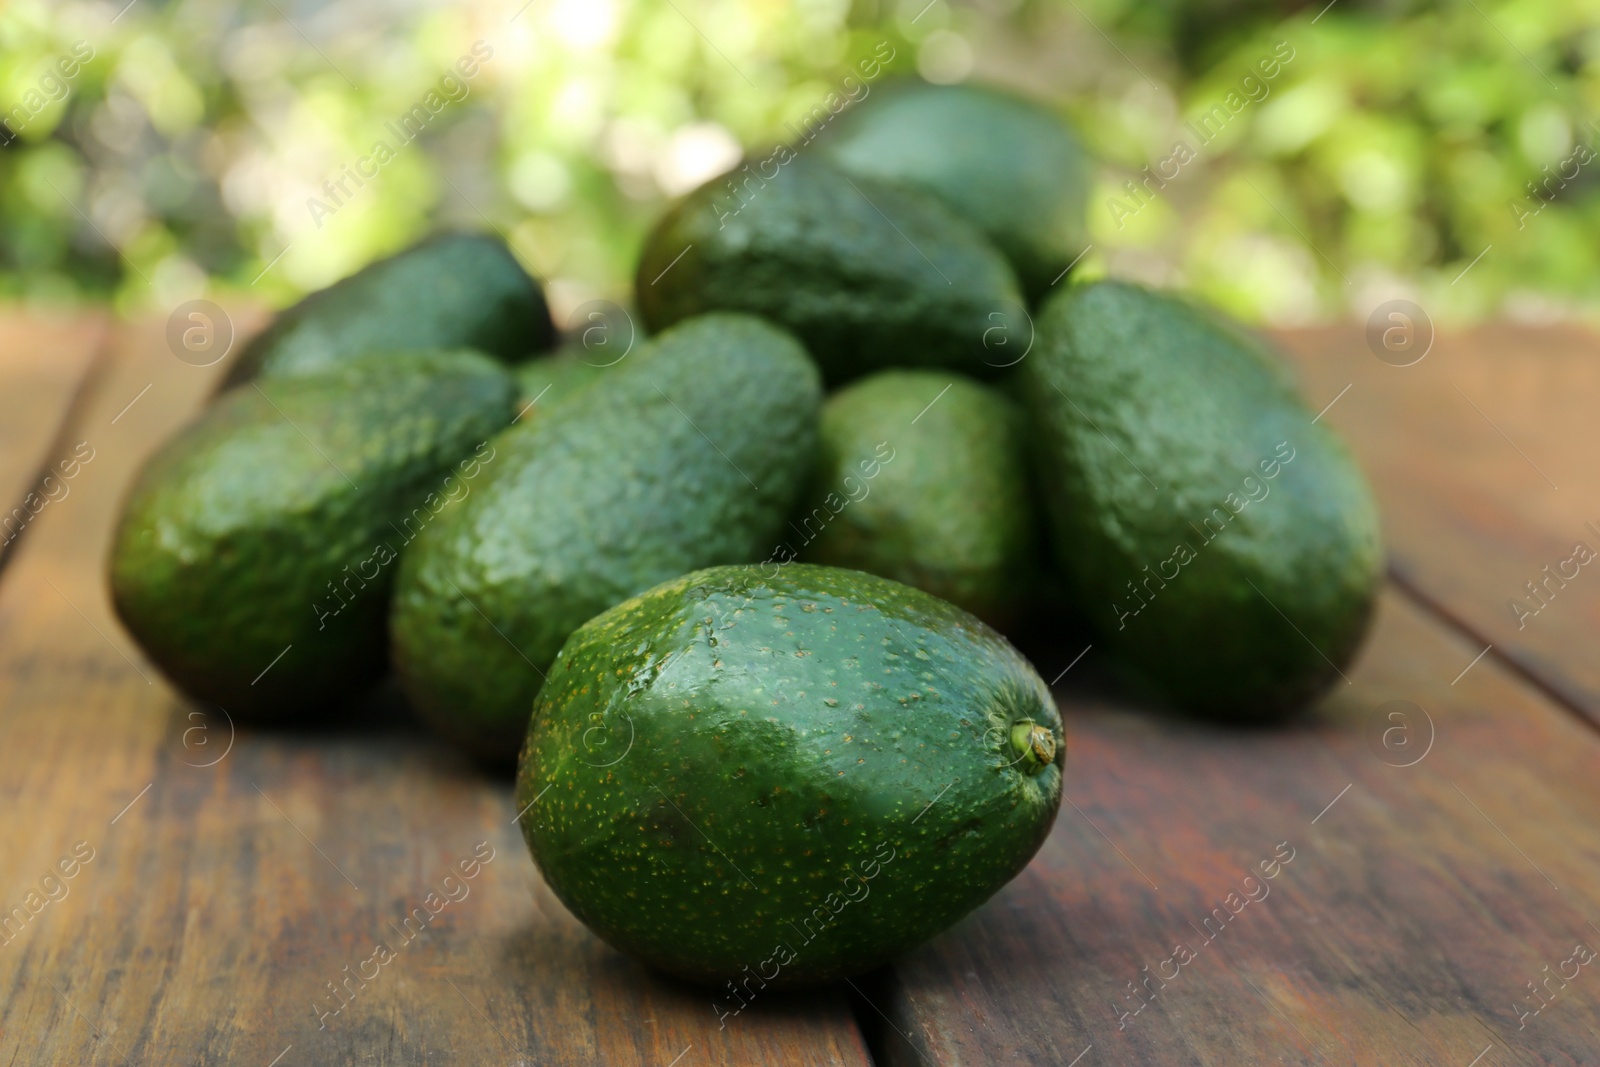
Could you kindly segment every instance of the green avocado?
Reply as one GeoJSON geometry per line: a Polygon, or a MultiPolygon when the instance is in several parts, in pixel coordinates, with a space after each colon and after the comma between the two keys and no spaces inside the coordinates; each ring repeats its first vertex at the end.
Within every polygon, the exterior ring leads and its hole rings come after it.
{"type": "Polygon", "coordinates": [[[916,586],[1003,628],[1017,618],[1037,571],[1036,520],[1028,477],[1021,410],[1001,392],[953,373],[918,370],[883,371],[831,395],[822,409],[819,468],[792,524],[802,546],[798,557],[817,563],[858,569],[916,586]]]}
{"type": "Polygon", "coordinates": [[[979,906],[1024,868],[1050,831],[1060,801],[1065,752],[1061,721],[1044,681],[1004,638],[956,607],[908,586],[859,572],[797,563],[718,567],[679,577],[611,609],[580,628],[564,646],[538,699],[519,766],[515,795],[524,837],[548,885],[575,915],[610,944],[660,970],[717,988],[719,1018],[765,991],[825,982],[872,968],[933,936],[979,906]]]}
{"type": "Polygon", "coordinates": [[[415,707],[446,736],[483,759],[509,762],[515,756],[544,673],[568,636],[593,615],[666,579],[709,564],[758,560],[770,551],[814,462],[820,389],[815,369],[794,338],[752,316],[723,313],[687,321],[647,343],[576,396],[508,430],[492,442],[500,457],[470,497],[420,534],[402,560],[391,624],[395,661],[402,684],[415,707]]]}
{"type": "Polygon", "coordinates": [[[1108,281],[1073,287],[1049,301],[1040,317],[1036,349],[1020,367],[1059,567],[1075,597],[1109,648],[1168,699],[1182,707],[1221,718],[1258,719],[1291,711],[1317,696],[1351,660],[1367,628],[1384,563],[1376,507],[1368,484],[1341,442],[1302,405],[1286,375],[1261,343],[1213,313],[1138,286],[1108,281]]]}
{"type": "Polygon", "coordinates": [[[958,214],[982,230],[1009,259],[1030,296],[1040,297],[1089,244],[1085,216],[1091,176],[1091,161],[1076,135],[1064,120],[1043,105],[993,89],[970,85],[938,85],[909,81],[883,87],[857,106],[845,111],[818,140],[816,149],[852,176],[900,182],[938,196],[958,214]]]}
{"type": "Polygon", "coordinates": [[[702,186],[669,210],[646,241],[636,279],[637,303],[651,332],[692,315],[716,308],[754,312],[788,328],[805,343],[832,385],[890,366],[937,366],[992,378],[1014,360],[1002,348],[1006,336],[1028,329],[1016,278],[1003,257],[982,235],[930,196],[864,178],[851,178],[819,158],[783,150],[702,186]]]}
{"type": "Polygon", "coordinates": [[[112,598],[120,618],[154,661],[183,691],[239,714],[272,717],[330,705],[362,690],[385,671],[388,594],[400,546],[478,478],[486,444],[513,416],[514,382],[501,365],[472,352],[379,353],[340,363],[320,374],[266,380],[241,386],[222,395],[150,460],[130,491],[113,542],[109,563],[112,598]]]}
{"type": "Polygon", "coordinates": [[[499,239],[469,234],[443,234],[369,266],[279,313],[268,327],[241,350],[229,368],[223,389],[257,377],[278,377],[316,372],[337,362],[376,351],[470,348],[512,363],[551,346],[555,334],[542,292],[499,239]]]}
{"type": "Polygon", "coordinates": [[[623,360],[615,354],[597,355],[587,350],[579,343],[570,342],[563,345],[554,353],[529,360],[514,369],[521,399],[519,409],[528,408],[528,415],[549,410],[550,406],[574,397],[602,378],[623,360]]]}

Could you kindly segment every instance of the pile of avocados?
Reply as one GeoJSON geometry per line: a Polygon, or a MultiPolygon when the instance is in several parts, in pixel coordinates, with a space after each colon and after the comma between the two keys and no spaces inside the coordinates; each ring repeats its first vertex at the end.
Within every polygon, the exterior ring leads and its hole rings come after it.
{"type": "Polygon", "coordinates": [[[633,297],[638,344],[597,354],[588,332],[560,338],[538,285],[496,239],[452,233],[410,248],[290,307],[235,357],[211,405],[151,458],[127,497],[108,563],[115,610],[152,660],[186,694],[258,723],[324,718],[392,673],[421,721],[484,765],[517,765],[515,798],[526,843],[552,891],[599,936],[652,967],[724,990],[723,1016],[763,990],[828,981],[879,965],[951,925],[1016,876],[1046,839],[1061,800],[1066,738],[1047,684],[1003,634],[1065,617],[1081,622],[1143,703],[1217,721],[1271,723],[1311,704],[1356,652],[1371,615],[1382,558],[1374,499],[1345,447],[1303,407],[1277,358],[1248,332],[1183,296],[1067,273],[1084,249],[1089,160],[1071,129],[1046,107],[990,88],[888,84],[837,118],[803,153],[785,147],[707,183],[671,207],[643,244],[633,297]]]}

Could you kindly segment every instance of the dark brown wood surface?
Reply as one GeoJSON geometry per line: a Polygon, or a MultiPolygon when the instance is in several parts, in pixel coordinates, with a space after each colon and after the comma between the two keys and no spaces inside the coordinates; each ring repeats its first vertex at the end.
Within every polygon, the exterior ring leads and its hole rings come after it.
{"type": "MultiPolygon", "coordinates": [[[[1491,629],[1501,576],[1536,572],[1587,492],[1585,397],[1600,392],[1600,370],[1585,371],[1581,334],[1491,330],[1446,342],[1411,369],[1378,364],[1354,330],[1295,336],[1312,409],[1355,382],[1325,417],[1345,428],[1377,484],[1400,584],[1386,595],[1373,637],[1350,679],[1304,722],[1284,731],[1222,731],[1145,715],[1116,694],[1091,649],[1057,688],[1069,725],[1068,803],[1036,863],[977,914],[895,966],[836,989],[760,1000],[721,1030],[708,993],[657,978],[594,940],[545,890],[514,829],[509,786],[474,769],[416,730],[390,695],[319,733],[235,731],[224,715],[178,698],[114,621],[104,592],[103,555],[122,490],[142,459],[200,405],[221,368],[194,369],[167,352],[163,322],[118,326],[91,381],[92,324],[70,328],[45,356],[79,350],[78,372],[35,376],[28,402],[11,399],[34,371],[27,359],[0,362],[5,440],[32,442],[0,465],[20,498],[50,447],[87,440],[96,451],[64,499],[43,509],[0,578],[0,918],[22,906],[27,921],[0,928],[0,1063],[335,1064],[339,1063],[906,1064],[1574,1064],[1594,1061],[1600,1027],[1600,963],[1569,963],[1579,941],[1600,950],[1600,733],[1549,695],[1591,684],[1587,648],[1600,623],[1580,610],[1588,568],[1513,640],[1491,629]],[[400,925],[432,893],[457,895],[412,939],[400,925]],[[1455,390],[1460,388],[1562,488],[1553,490],[1455,390]],[[1452,351],[1451,375],[1425,370],[1452,351]]],[[[1053,678],[1082,648],[1045,646],[1036,659],[1053,678]]]]}
{"type": "Polygon", "coordinates": [[[1350,440],[1379,491],[1394,577],[1478,637],[1480,650],[1491,644],[1539,685],[1600,722],[1600,657],[1592,654],[1600,626],[1600,426],[1600,336],[1574,327],[1540,329],[1494,326],[1459,335],[1441,333],[1421,361],[1401,368],[1376,359],[1359,330],[1344,328],[1294,334],[1288,347],[1301,371],[1304,392],[1314,411],[1339,397],[1324,417],[1350,440]],[[1573,558],[1579,541],[1597,556],[1589,565],[1573,558]]]}

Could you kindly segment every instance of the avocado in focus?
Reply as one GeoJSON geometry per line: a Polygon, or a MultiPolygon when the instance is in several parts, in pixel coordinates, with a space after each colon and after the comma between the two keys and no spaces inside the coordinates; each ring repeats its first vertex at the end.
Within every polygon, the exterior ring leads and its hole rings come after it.
{"type": "Polygon", "coordinates": [[[603,610],[662,581],[704,565],[762,559],[769,553],[814,462],[820,391],[816,370],[797,341],[777,328],[751,316],[722,313],[689,320],[653,339],[572,398],[514,426],[492,442],[500,456],[470,496],[421,533],[402,560],[391,626],[397,672],[412,703],[441,733],[484,760],[513,760],[545,672],[570,633],[603,610]]]}
{"type": "Polygon", "coordinates": [[[515,794],[524,837],[548,885],[575,915],[610,944],[660,970],[716,988],[728,1013],[760,990],[819,984],[872,968],[930,938],[984,902],[1024,868],[1048,835],[1060,801],[1065,753],[1061,722],[1044,681],[1002,637],[966,612],[916,589],[860,572],[795,563],[717,567],[680,577],[614,607],[577,630],[562,649],[539,696],[520,761],[515,794]]]}

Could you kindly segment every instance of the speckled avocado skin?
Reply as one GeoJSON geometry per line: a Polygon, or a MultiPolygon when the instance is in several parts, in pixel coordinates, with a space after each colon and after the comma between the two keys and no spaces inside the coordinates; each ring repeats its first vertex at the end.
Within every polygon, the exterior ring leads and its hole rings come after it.
{"type": "Polygon", "coordinates": [[[1012,358],[988,347],[1002,331],[1023,329],[1026,321],[1015,276],[1001,254],[974,229],[930,196],[863,178],[851,179],[818,157],[792,156],[779,167],[774,156],[704,185],[670,209],[646,241],[636,280],[637,301],[649,329],[656,330],[691,315],[717,308],[757,313],[787,328],[804,342],[832,385],[890,366],[941,366],[979,377],[995,377],[1012,358]]]}
{"type": "Polygon", "coordinates": [[[232,357],[223,389],[257,377],[276,377],[317,372],[339,361],[373,351],[470,348],[512,363],[552,346],[555,332],[541,290],[498,239],[472,234],[443,234],[367,267],[279,313],[269,326],[232,357]]]}
{"type": "Polygon", "coordinates": [[[850,175],[899,182],[937,196],[963,218],[977,226],[1006,254],[1030,296],[1040,297],[1089,244],[1085,215],[1091,172],[1089,156],[1068,124],[1044,106],[1007,93],[974,85],[938,85],[909,81],[882,87],[831,123],[817,143],[817,150],[850,175]]]}
{"type": "Polygon", "coordinates": [[[819,983],[871,968],[929,938],[981,904],[1024,868],[1048,834],[1059,804],[1064,763],[1061,723],[1045,683],[1006,640],[967,613],[916,589],[859,572],[796,563],[718,567],[683,576],[607,611],[578,630],[564,646],[539,697],[519,766],[516,794],[524,836],[547,883],[572,912],[609,943],[665,972],[717,987],[729,1013],[760,991],[819,983]],[[1048,736],[1048,759],[1032,763],[1019,758],[1006,739],[1025,720],[1048,736]]]}
{"type": "Polygon", "coordinates": [[[385,670],[388,593],[407,531],[425,523],[476,469],[475,450],[512,418],[515,389],[510,375],[495,362],[471,352],[373,354],[318,374],[250,383],[226,393],[152,457],[132,488],[113,539],[109,565],[113,600],[120,618],[154,661],[183,691],[239,714],[274,718],[332,704],[372,683],[385,670]]]}
{"type": "Polygon", "coordinates": [[[823,406],[818,471],[793,520],[803,560],[861,570],[910,584],[958,605],[1002,629],[1016,618],[1037,572],[1036,521],[1027,472],[1021,409],[1000,392],[954,373],[897,369],[878,373],[832,395],[823,406]]]}
{"type": "Polygon", "coordinates": [[[1087,617],[1122,660],[1179,706],[1223,718],[1265,718],[1300,707],[1320,693],[1353,656],[1367,627],[1383,564],[1376,507],[1367,483],[1342,443],[1302,405],[1288,379],[1262,344],[1216,315],[1171,296],[1109,280],[1072,288],[1049,302],[1039,320],[1036,349],[1021,367],[1058,562],[1087,617]]]}
{"type": "Polygon", "coordinates": [[[644,345],[576,397],[514,427],[493,442],[500,455],[480,488],[420,535],[403,559],[392,622],[395,661],[402,683],[416,708],[443,734],[486,760],[513,761],[544,673],[571,632],[604,609],[671,577],[705,565],[761,559],[769,553],[814,461],[820,388],[815,368],[794,338],[751,316],[717,313],[686,322],[644,345]]]}

